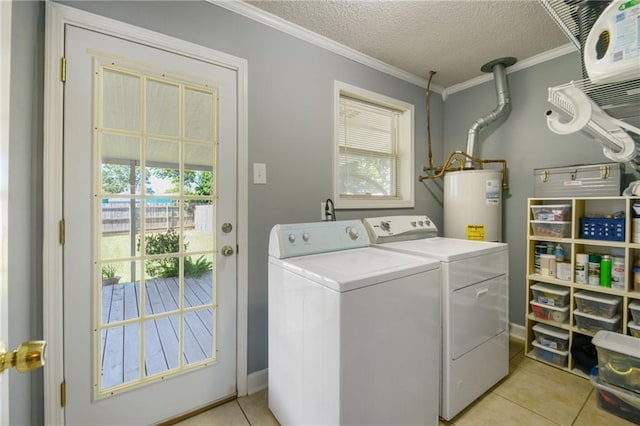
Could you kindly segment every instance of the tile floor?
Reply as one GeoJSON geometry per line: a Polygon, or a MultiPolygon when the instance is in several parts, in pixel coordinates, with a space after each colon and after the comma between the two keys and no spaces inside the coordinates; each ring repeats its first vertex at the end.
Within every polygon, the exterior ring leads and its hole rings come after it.
{"type": "MultiPolygon", "coordinates": [[[[441,420],[439,426],[494,425],[513,425],[522,426],[531,425],[620,426],[633,424],[598,408],[593,386],[588,380],[525,357],[523,343],[512,339],[510,343],[510,374],[469,407],[449,422],[441,420]]],[[[181,426],[209,425],[278,425],[277,421],[268,409],[267,389],[255,394],[240,398],[180,423],[181,426]]]]}

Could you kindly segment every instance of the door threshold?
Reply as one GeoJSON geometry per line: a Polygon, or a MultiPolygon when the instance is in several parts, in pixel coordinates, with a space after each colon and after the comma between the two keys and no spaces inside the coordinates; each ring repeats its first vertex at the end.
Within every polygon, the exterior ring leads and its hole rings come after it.
{"type": "Polygon", "coordinates": [[[211,403],[189,412],[158,423],[157,422],[157,426],[171,426],[188,419],[196,416],[210,410],[218,407],[232,401],[237,400],[237,392],[231,395],[211,403]]]}

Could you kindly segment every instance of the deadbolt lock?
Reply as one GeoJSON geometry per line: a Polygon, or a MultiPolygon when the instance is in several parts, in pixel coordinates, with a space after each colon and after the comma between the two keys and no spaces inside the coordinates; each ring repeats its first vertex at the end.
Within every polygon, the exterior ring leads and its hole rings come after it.
{"type": "Polygon", "coordinates": [[[231,232],[233,228],[232,224],[227,222],[228,223],[224,223],[221,228],[224,233],[229,233],[231,232]]]}
{"type": "Polygon", "coordinates": [[[28,341],[19,345],[15,351],[7,352],[4,342],[0,342],[0,372],[13,367],[20,373],[27,372],[44,366],[46,358],[46,341],[28,341]]]}
{"type": "Polygon", "coordinates": [[[222,247],[222,251],[221,251],[223,256],[228,257],[234,254],[234,248],[228,245],[226,245],[222,247]]]}

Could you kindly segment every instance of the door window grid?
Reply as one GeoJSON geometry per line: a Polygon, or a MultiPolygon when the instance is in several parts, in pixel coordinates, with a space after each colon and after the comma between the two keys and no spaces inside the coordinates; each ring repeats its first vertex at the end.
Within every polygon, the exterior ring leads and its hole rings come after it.
{"type": "MultiPolygon", "coordinates": [[[[118,391],[161,379],[193,367],[208,365],[216,360],[217,348],[217,292],[215,262],[215,169],[217,146],[217,96],[214,89],[146,75],[104,65],[98,73],[98,125],[96,131],[97,151],[101,153],[105,135],[139,138],[139,158],[129,161],[135,182],[132,189],[115,194],[104,190],[102,173],[98,173],[96,201],[98,216],[96,220],[96,241],[102,241],[103,221],[103,202],[105,198],[124,202],[134,214],[129,223],[135,234],[136,244],[131,243],[131,253],[124,256],[109,257],[103,252],[104,244],[97,244],[96,277],[96,324],[95,331],[98,357],[94,375],[98,395],[111,395],[118,391]],[[103,127],[104,117],[103,77],[111,72],[138,79],[140,83],[139,98],[142,131],[131,131],[131,120],[127,118],[124,129],[107,128],[103,127]],[[179,94],[179,136],[150,134],[144,131],[148,125],[145,107],[146,89],[148,81],[161,82],[169,87],[176,87],[179,94]],[[110,266],[130,266],[129,280],[132,284],[133,298],[138,309],[138,315],[125,314],[111,322],[105,310],[102,279],[110,266]],[[151,176],[147,172],[147,166],[154,161],[148,157],[146,142],[153,138],[172,141],[178,145],[179,168],[175,169],[175,159],[165,159],[164,166],[174,165],[174,192],[157,195],[147,194],[151,176]],[[169,255],[159,253],[149,254],[150,242],[140,236],[147,236],[148,207],[154,201],[166,201],[179,206],[173,224],[167,224],[167,228],[177,230],[177,247],[169,251],[169,255]],[[177,266],[177,299],[173,299],[173,305],[161,312],[154,312],[147,285],[154,280],[145,266],[154,262],[177,266]],[[127,337],[122,337],[124,357],[130,356],[134,363],[138,363],[137,374],[123,370],[121,382],[104,383],[104,369],[112,366],[103,365],[107,351],[106,342],[109,333],[125,335],[129,329],[129,346],[125,348],[127,337]],[[204,218],[211,236],[204,248],[187,249],[184,244],[195,242],[186,237],[185,220],[185,207],[208,206],[209,214],[204,218]],[[185,91],[190,91],[200,104],[207,103],[206,96],[211,99],[210,113],[211,129],[187,132],[185,128],[185,91]],[[208,355],[187,364],[187,352],[193,344],[194,328],[191,324],[201,324],[209,320],[210,343],[208,355]],[[163,354],[146,353],[150,331],[154,328],[177,333],[177,347],[163,348],[163,354]],[[191,276],[185,278],[185,272],[191,273],[194,265],[213,265],[208,291],[211,295],[207,301],[207,288],[201,287],[187,295],[184,283],[198,281],[191,276]],[[209,178],[209,193],[189,194],[185,172],[209,178]],[[194,157],[206,157],[205,164],[186,165],[186,147],[211,153],[194,157]],[[145,364],[152,355],[164,357],[169,368],[154,371],[145,364]],[[198,290],[201,298],[198,304],[198,290]],[[192,139],[186,138],[188,132],[192,139]]],[[[106,159],[99,154],[96,169],[104,171],[106,159]]],[[[194,108],[201,114],[195,119],[203,119],[202,109],[194,108]]],[[[161,165],[163,158],[155,158],[161,165]]]]}

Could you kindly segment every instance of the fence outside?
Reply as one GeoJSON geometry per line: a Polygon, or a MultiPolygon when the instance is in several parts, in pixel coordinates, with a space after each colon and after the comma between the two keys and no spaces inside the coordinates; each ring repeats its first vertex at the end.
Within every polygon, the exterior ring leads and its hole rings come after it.
{"type": "MultiPolygon", "coordinates": [[[[102,233],[106,234],[129,233],[131,229],[131,219],[132,203],[126,202],[109,202],[101,204],[102,233]]],[[[145,230],[150,231],[166,230],[178,227],[180,223],[180,206],[172,203],[159,203],[155,204],[147,204],[145,211],[145,230]]],[[[213,233],[213,205],[197,205],[184,208],[184,229],[193,229],[204,232],[213,233]]],[[[135,218],[136,230],[140,230],[140,223],[141,219],[139,202],[135,206],[135,218]]]]}

